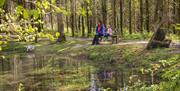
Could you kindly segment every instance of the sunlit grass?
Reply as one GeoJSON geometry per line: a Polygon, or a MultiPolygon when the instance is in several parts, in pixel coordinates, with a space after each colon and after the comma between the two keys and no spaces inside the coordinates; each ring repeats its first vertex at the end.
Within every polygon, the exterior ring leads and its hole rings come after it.
{"type": "MultiPolygon", "coordinates": [[[[54,81],[47,82],[46,84],[53,84],[58,90],[63,91],[79,90],[88,89],[90,85],[90,74],[94,73],[98,73],[101,70],[119,70],[123,69],[124,73],[128,74],[125,79],[126,82],[128,79],[129,74],[131,73],[132,69],[139,74],[142,67],[144,68],[148,68],[150,63],[156,63],[160,60],[165,60],[170,58],[174,56],[173,54],[168,54],[168,52],[173,50],[175,49],[169,48],[158,49],[150,50],[145,50],[144,46],[142,45],[129,45],[125,46],[111,45],[89,46],[85,47],[85,46],[74,48],[77,44],[84,45],[88,43],[88,41],[71,40],[63,43],[58,43],[54,42],[44,41],[37,43],[29,43],[27,44],[23,42],[15,43],[13,48],[11,45],[7,46],[7,51],[11,52],[13,49],[13,53],[17,55],[21,53],[22,55],[26,51],[22,51],[26,45],[31,44],[36,46],[37,48],[34,53],[38,55],[43,55],[45,56],[49,54],[54,54],[55,59],[53,61],[51,58],[43,61],[48,62],[43,67],[28,74],[40,75],[43,74],[54,77],[54,81]],[[18,50],[20,49],[21,51],[18,50]]],[[[98,86],[103,87],[114,87],[115,83],[115,79],[111,79],[113,80],[107,80],[104,84],[98,83],[98,86]]],[[[46,81],[46,79],[43,80],[46,81]]]]}

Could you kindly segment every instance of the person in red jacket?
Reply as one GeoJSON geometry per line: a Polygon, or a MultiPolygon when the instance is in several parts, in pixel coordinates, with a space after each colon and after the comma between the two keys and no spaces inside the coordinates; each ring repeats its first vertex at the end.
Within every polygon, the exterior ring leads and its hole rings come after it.
{"type": "Polygon", "coordinates": [[[99,21],[96,27],[96,33],[92,43],[92,45],[99,44],[99,38],[103,38],[101,37],[104,36],[104,28],[105,30],[104,26],[100,20],[99,21]]]}

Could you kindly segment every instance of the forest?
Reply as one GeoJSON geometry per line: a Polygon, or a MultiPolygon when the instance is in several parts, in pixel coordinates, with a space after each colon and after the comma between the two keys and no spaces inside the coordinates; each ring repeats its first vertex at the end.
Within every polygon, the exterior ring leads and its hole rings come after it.
{"type": "Polygon", "coordinates": [[[179,91],[180,89],[180,0],[0,0],[0,91],[179,91]]]}

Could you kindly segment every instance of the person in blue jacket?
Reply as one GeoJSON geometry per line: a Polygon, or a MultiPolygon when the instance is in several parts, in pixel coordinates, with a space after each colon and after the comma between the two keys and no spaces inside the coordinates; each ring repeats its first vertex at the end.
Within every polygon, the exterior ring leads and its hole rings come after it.
{"type": "Polygon", "coordinates": [[[92,43],[92,45],[99,44],[99,39],[100,37],[102,41],[102,37],[104,36],[104,30],[105,30],[104,26],[100,20],[99,21],[96,27],[96,33],[92,43]]]}

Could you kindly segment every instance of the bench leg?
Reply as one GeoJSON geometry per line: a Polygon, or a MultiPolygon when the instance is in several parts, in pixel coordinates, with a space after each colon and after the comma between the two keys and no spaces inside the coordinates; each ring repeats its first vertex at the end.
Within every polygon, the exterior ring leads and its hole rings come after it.
{"type": "Polygon", "coordinates": [[[118,42],[118,38],[116,36],[116,45],[118,42]]]}
{"type": "Polygon", "coordinates": [[[114,38],[112,38],[112,45],[114,42],[114,38]]]}

